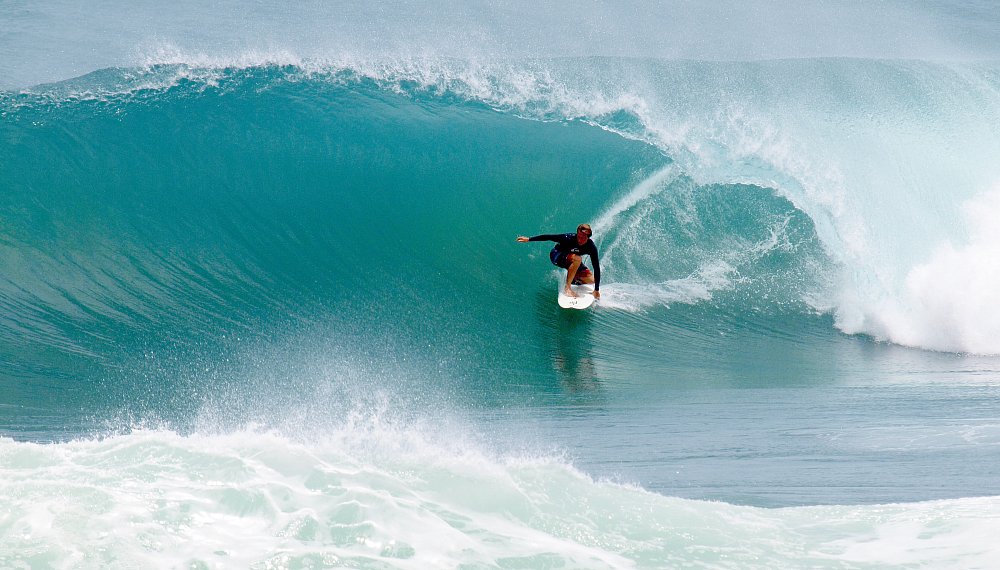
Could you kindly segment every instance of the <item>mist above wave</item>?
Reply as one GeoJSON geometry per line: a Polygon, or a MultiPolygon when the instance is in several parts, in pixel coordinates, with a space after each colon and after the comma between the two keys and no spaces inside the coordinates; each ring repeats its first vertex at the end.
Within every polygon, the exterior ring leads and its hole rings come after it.
{"type": "Polygon", "coordinates": [[[877,3],[723,2],[700,4],[681,1],[592,3],[582,5],[542,4],[516,0],[472,4],[456,1],[430,3],[408,0],[387,3],[306,1],[291,6],[273,0],[202,2],[187,0],[166,6],[152,1],[109,3],[84,8],[68,0],[38,4],[19,0],[8,4],[7,33],[0,38],[0,88],[10,89],[66,79],[104,68],[138,65],[149,55],[171,48],[230,60],[242,53],[291,53],[304,60],[346,56],[361,58],[429,56],[469,59],[604,56],[665,59],[734,60],[834,57],[926,59],[991,59],[1000,56],[996,11],[988,3],[892,2],[877,3]]]}

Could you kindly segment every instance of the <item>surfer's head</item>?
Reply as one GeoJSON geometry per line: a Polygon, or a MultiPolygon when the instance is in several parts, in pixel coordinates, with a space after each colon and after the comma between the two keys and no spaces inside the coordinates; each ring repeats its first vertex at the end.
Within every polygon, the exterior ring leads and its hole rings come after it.
{"type": "Polygon", "coordinates": [[[578,241],[582,244],[586,242],[592,235],[592,230],[589,224],[583,223],[585,224],[580,224],[577,228],[577,237],[578,241]]]}

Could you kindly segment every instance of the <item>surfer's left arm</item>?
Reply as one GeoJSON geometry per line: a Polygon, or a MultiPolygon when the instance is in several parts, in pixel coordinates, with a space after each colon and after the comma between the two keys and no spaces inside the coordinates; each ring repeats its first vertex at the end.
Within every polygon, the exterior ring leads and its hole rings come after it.
{"type": "Polygon", "coordinates": [[[590,241],[590,257],[593,265],[594,281],[594,290],[593,295],[596,299],[600,299],[600,292],[599,290],[601,278],[599,257],[597,248],[593,241],[590,241]]]}

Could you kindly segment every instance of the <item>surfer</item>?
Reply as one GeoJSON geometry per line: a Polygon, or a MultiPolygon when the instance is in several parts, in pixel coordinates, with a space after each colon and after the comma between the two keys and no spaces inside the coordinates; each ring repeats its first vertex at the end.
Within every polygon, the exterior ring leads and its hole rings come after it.
{"type": "Polygon", "coordinates": [[[599,287],[600,283],[600,267],[597,247],[591,239],[592,230],[589,224],[580,224],[577,228],[576,233],[556,234],[544,234],[531,237],[519,236],[517,241],[522,243],[532,241],[552,241],[557,243],[550,253],[550,259],[553,264],[567,270],[567,277],[564,290],[566,295],[574,297],[579,295],[571,289],[571,284],[594,284],[593,297],[600,299],[599,287]],[[589,255],[594,267],[593,272],[582,262],[582,255],[589,255]]]}

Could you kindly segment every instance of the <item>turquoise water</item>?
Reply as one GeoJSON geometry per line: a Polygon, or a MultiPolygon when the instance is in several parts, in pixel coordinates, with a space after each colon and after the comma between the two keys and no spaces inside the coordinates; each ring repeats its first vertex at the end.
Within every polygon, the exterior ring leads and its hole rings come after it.
{"type": "MultiPolygon", "coordinates": [[[[39,45],[21,64],[4,62],[0,110],[0,566],[19,568],[676,568],[990,568],[999,564],[997,498],[1000,493],[1000,287],[1000,239],[992,223],[1000,209],[1000,70],[987,5],[843,7],[836,17],[850,52],[831,33],[764,43],[717,23],[711,9],[662,5],[656,15],[583,6],[565,22],[548,8],[471,6],[437,17],[409,4],[384,9],[308,4],[295,13],[257,1],[232,25],[225,7],[180,9],[143,27],[150,6],[129,9],[13,6],[14,31],[0,38],[0,55],[39,45]],[[601,254],[603,297],[591,311],[563,311],[554,303],[559,281],[544,244],[514,242],[517,235],[570,231],[591,222],[601,254]],[[891,21],[937,42],[882,41],[866,29],[891,21]],[[667,41],[654,32],[683,29],[681,15],[705,23],[705,38],[667,41]],[[39,47],[69,22],[63,56],[39,47]],[[589,25],[590,43],[580,43],[564,26],[589,25]],[[128,31],[108,37],[97,23],[115,20],[128,31]],[[617,45],[618,27],[634,27],[632,44],[617,45]],[[470,49],[449,31],[478,39],[470,49]],[[520,17],[536,25],[510,31],[520,17]]],[[[752,20],[775,8],[750,3],[736,9],[752,20]]],[[[824,9],[789,11],[789,26],[824,9]]]]}

